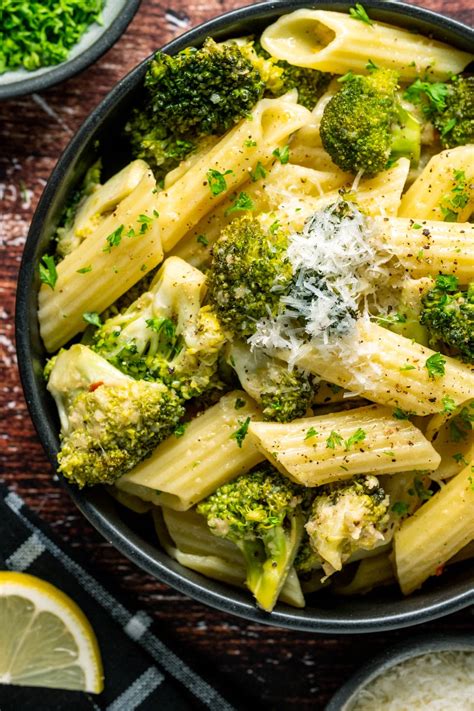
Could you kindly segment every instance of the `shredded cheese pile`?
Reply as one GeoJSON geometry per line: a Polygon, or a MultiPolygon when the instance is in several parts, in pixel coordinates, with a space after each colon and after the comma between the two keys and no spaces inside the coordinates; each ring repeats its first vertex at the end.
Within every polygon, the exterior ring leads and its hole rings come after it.
{"type": "Polygon", "coordinates": [[[387,281],[389,277],[387,264],[391,258],[389,254],[377,250],[374,246],[372,221],[360,212],[355,205],[341,202],[317,212],[308,219],[302,231],[290,236],[287,253],[295,275],[295,281],[289,293],[280,300],[280,312],[275,316],[266,317],[258,322],[255,334],[248,340],[252,348],[262,348],[269,352],[279,349],[290,350],[290,366],[303,356],[310,343],[312,347],[328,349],[331,356],[342,348],[353,331],[358,318],[367,317],[367,299],[375,295],[379,284],[387,281]]]}
{"type": "Polygon", "coordinates": [[[401,663],[378,677],[365,688],[360,691],[351,711],[416,711],[474,711],[474,653],[458,651],[425,654],[401,663]]]}

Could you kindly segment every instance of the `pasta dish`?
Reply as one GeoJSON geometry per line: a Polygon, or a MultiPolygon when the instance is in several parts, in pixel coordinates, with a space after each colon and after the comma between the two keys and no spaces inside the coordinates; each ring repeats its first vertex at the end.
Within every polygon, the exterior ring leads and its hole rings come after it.
{"type": "Polygon", "coordinates": [[[159,51],[149,63],[140,101],[124,119],[120,138],[131,160],[115,174],[100,160],[91,166],[64,208],[49,252],[41,259],[38,319],[48,358],[45,368],[48,390],[56,401],[61,427],[58,471],[78,487],[103,484],[120,503],[138,513],[151,513],[162,548],[184,566],[232,585],[248,587],[259,606],[270,613],[278,600],[303,608],[305,595],[325,588],[339,595],[362,594],[379,586],[397,584],[405,595],[474,553],[474,223],[474,77],[465,72],[472,56],[422,35],[374,21],[358,3],[347,14],[306,8],[282,16],[257,36],[238,37],[185,50],[172,57],[159,51]]]}

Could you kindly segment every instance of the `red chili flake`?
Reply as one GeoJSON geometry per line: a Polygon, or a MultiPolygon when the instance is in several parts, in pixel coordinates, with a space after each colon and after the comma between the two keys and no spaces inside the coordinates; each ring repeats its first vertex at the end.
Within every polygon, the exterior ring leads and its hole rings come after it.
{"type": "Polygon", "coordinates": [[[435,570],[435,575],[438,576],[442,575],[443,571],[444,573],[445,564],[440,564],[435,570]]]}
{"type": "Polygon", "coordinates": [[[99,382],[91,383],[89,387],[89,392],[93,392],[102,385],[104,384],[103,381],[97,381],[99,382]]]}

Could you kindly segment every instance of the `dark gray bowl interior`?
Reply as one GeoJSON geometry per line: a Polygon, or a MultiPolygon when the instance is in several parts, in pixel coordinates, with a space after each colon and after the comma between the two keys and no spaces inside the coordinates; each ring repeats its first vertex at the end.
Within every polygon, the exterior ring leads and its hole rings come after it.
{"type": "MultiPolygon", "coordinates": [[[[80,491],[63,483],[78,507],[103,536],[135,563],[164,582],[184,593],[214,607],[263,623],[309,631],[339,633],[365,632],[403,627],[423,622],[461,609],[474,601],[474,578],[472,568],[467,564],[453,568],[446,575],[427,583],[422,590],[405,599],[395,589],[379,591],[362,598],[338,598],[321,592],[309,598],[305,610],[296,610],[280,603],[272,614],[256,609],[248,593],[208,579],[179,565],[165,554],[137,517],[124,512],[101,488],[80,491]]],[[[117,148],[124,114],[139,93],[146,66],[144,61],[117,85],[89,117],[63,154],[52,174],[36,211],[25,247],[18,283],[16,325],[19,367],[28,406],[39,437],[54,467],[58,448],[58,422],[54,404],[46,390],[42,374],[45,353],[39,336],[37,319],[38,261],[46,250],[68,192],[96,157],[96,143],[98,139],[107,174],[112,173],[129,159],[125,149],[117,148]]],[[[307,2],[269,2],[255,5],[228,13],[189,32],[163,48],[172,54],[190,45],[199,45],[208,34],[217,38],[256,33],[281,14],[312,4],[307,2]]],[[[375,19],[400,25],[427,34],[465,50],[472,47],[474,32],[463,25],[425,10],[407,5],[372,0],[364,4],[375,19]]],[[[319,8],[346,11],[351,4],[346,2],[312,3],[319,8]]]]}
{"type": "Polygon", "coordinates": [[[360,691],[383,673],[403,662],[429,653],[458,651],[474,653],[474,639],[467,635],[426,635],[396,645],[375,658],[365,665],[351,677],[332,698],[324,711],[352,711],[360,691]]]}
{"type": "Polygon", "coordinates": [[[10,71],[0,75],[0,99],[7,99],[44,90],[73,76],[87,67],[99,58],[117,41],[133,18],[142,0],[108,0],[102,13],[103,25],[93,24],[71,50],[67,60],[57,65],[47,66],[31,72],[21,69],[14,71],[10,71]]]}

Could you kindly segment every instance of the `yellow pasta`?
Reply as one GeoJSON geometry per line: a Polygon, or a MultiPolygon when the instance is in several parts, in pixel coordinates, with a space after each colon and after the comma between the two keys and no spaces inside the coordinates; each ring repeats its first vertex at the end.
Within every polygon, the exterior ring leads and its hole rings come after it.
{"type": "Polygon", "coordinates": [[[47,351],[54,352],[88,325],[83,318],[84,312],[102,312],[149,271],[160,263],[164,256],[155,211],[155,180],[151,171],[147,171],[138,185],[98,227],[75,249],[57,265],[57,280],[54,289],[43,283],[39,293],[39,309],[38,314],[41,335],[47,351]]]}
{"type": "Polygon", "coordinates": [[[169,252],[207,213],[217,206],[231,193],[249,179],[258,162],[265,166],[274,159],[273,152],[287,143],[290,135],[310,120],[311,114],[307,109],[282,97],[278,99],[263,99],[257,103],[249,118],[243,120],[220,140],[211,150],[200,157],[185,174],[157,195],[157,209],[160,214],[160,232],[165,252],[169,252]],[[216,194],[211,193],[209,171],[216,171],[225,178],[225,188],[216,194]]]}
{"type": "Polygon", "coordinates": [[[466,284],[474,279],[474,225],[467,223],[442,222],[437,220],[416,220],[409,218],[392,218],[385,220],[378,219],[374,244],[394,255],[413,278],[428,276],[436,277],[439,273],[452,274],[457,276],[461,284],[466,284]]]}
{"type": "Polygon", "coordinates": [[[320,10],[302,9],[283,16],[266,28],[261,37],[261,45],[276,58],[296,65],[339,74],[348,72],[367,73],[367,65],[369,58],[378,66],[395,69],[403,80],[411,80],[422,74],[434,79],[445,79],[462,71],[473,58],[470,54],[406,30],[378,22],[364,23],[342,13],[320,10]]]}
{"type": "MultiPolygon", "coordinates": [[[[346,348],[341,349],[342,355],[332,354],[327,350],[309,346],[305,352],[296,362],[300,367],[352,392],[378,403],[395,407],[416,415],[427,415],[442,411],[444,407],[443,400],[448,397],[458,406],[471,398],[474,391],[474,368],[451,357],[444,356],[445,374],[439,377],[431,377],[426,364],[427,360],[435,355],[434,351],[386,329],[373,322],[360,320],[346,348]]],[[[282,350],[277,353],[280,358],[288,360],[291,352],[282,350]]]]}
{"type": "Polygon", "coordinates": [[[403,196],[398,215],[402,217],[418,220],[444,220],[448,210],[457,214],[455,221],[460,223],[467,222],[474,211],[474,144],[468,144],[443,151],[433,156],[420,174],[403,196]],[[453,192],[461,183],[465,185],[460,189],[465,199],[465,205],[456,207],[450,204],[455,194],[453,192]],[[461,176],[456,179],[456,175],[461,176]]]}
{"type": "Polygon", "coordinates": [[[347,596],[365,594],[377,587],[391,585],[397,582],[389,554],[384,553],[378,555],[365,558],[358,563],[355,574],[349,582],[345,582],[333,581],[332,590],[338,595],[347,596]]]}
{"type": "Polygon", "coordinates": [[[420,587],[425,580],[431,576],[441,574],[444,565],[474,538],[474,492],[472,462],[453,478],[412,516],[405,520],[394,538],[394,551],[397,577],[404,594],[408,594],[420,587]]]}
{"type": "MultiPolygon", "coordinates": [[[[179,512],[166,507],[153,510],[153,517],[160,542],[168,554],[184,566],[217,580],[239,587],[244,587],[246,572],[243,556],[237,546],[225,539],[213,535],[206,524],[204,518],[191,509],[185,512],[179,512]]],[[[279,596],[279,600],[295,607],[304,607],[305,603],[300,583],[293,567],[288,574],[279,596]]]]}
{"type": "Polygon", "coordinates": [[[181,511],[189,509],[224,483],[249,470],[264,458],[248,436],[244,436],[240,446],[234,435],[243,425],[245,430],[247,418],[258,418],[259,412],[253,401],[242,391],[234,391],[223,396],[220,401],[187,424],[183,435],[179,437],[173,435],[159,445],[152,455],[116,482],[117,488],[156,504],[161,504],[181,511]]]}
{"type": "Polygon", "coordinates": [[[263,453],[281,472],[297,482],[312,487],[335,481],[344,480],[363,473],[385,474],[415,469],[432,470],[437,468],[440,458],[436,451],[419,430],[407,420],[395,419],[386,408],[376,405],[351,410],[296,420],[289,423],[252,422],[249,426],[249,433],[263,453]]]}

